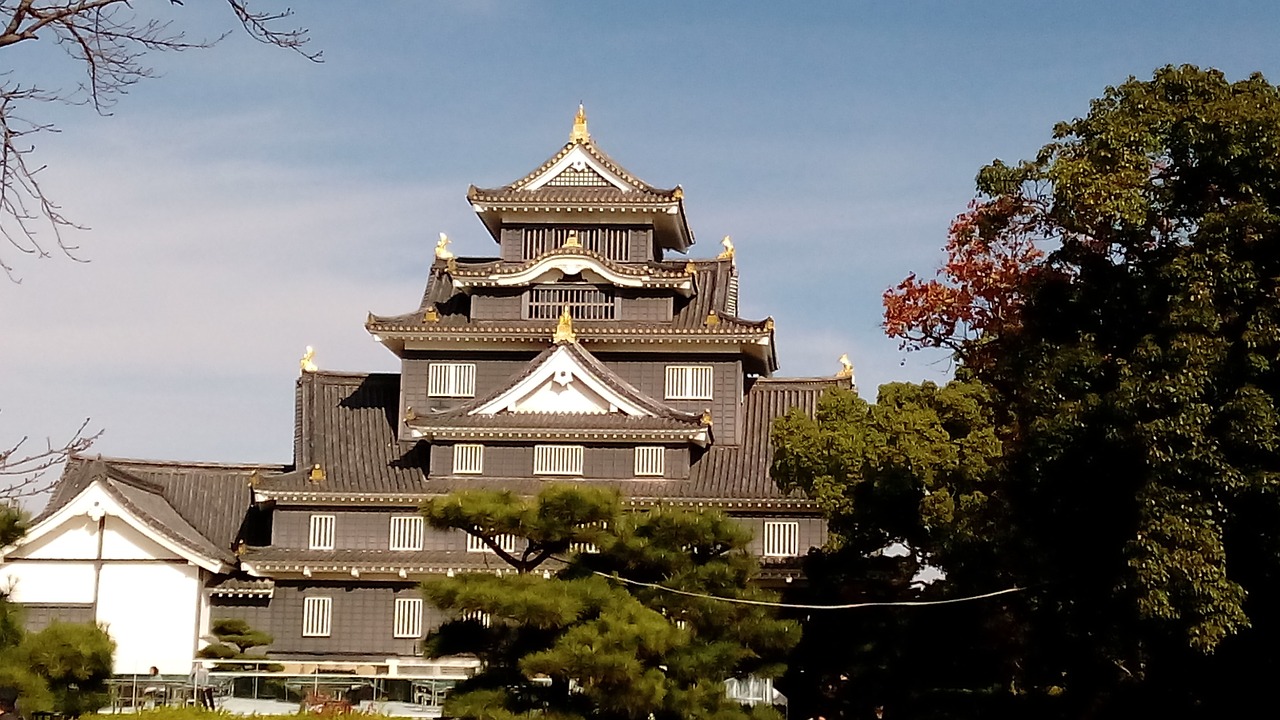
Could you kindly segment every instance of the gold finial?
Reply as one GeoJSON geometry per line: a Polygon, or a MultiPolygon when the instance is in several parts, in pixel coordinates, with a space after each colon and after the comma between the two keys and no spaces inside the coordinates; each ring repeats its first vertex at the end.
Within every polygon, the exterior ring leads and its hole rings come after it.
{"type": "Polygon", "coordinates": [[[326,478],[325,472],[320,464],[314,464],[309,474],[309,478],[310,482],[317,483],[324,481],[326,478]]]}
{"type": "Polygon", "coordinates": [[[764,330],[772,332],[775,328],[775,324],[773,318],[769,317],[765,319],[764,326],[764,330]]]}
{"type": "Polygon", "coordinates": [[[236,545],[234,553],[237,557],[241,557],[244,555],[246,548],[246,544],[244,540],[239,540],[236,545]]]}
{"type": "Polygon", "coordinates": [[[686,274],[690,274],[691,275],[696,274],[697,269],[695,264],[691,260],[686,263],[684,270],[686,274]]]}
{"type": "Polygon", "coordinates": [[[416,413],[411,406],[406,406],[404,414],[404,418],[405,422],[409,422],[417,419],[416,413]]]}
{"type": "Polygon", "coordinates": [[[554,343],[571,342],[576,342],[576,334],[573,329],[572,318],[568,305],[565,305],[563,311],[560,316],[554,336],[554,343]]]}
{"type": "Polygon", "coordinates": [[[423,318],[423,323],[434,323],[439,321],[439,314],[434,304],[425,311],[423,318]]]}
{"type": "Polygon", "coordinates": [[[315,351],[312,346],[306,346],[304,354],[300,360],[300,368],[303,373],[314,373],[318,371],[318,367],[313,361],[315,351]]]}
{"type": "Polygon", "coordinates": [[[589,141],[590,137],[587,127],[587,121],[584,106],[580,103],[575,119],[570,139],[572,143],[585,143],[589,141]]]}
{"type": "Polygon", "coordinates": [[[576,229],[570,229],[562,247],[569,248],[581,248],[582,246],[576,229]]]}
{"type": "Polygon", "coordinates": [[[735,253],[735,248],[730,236],[727,235],[722,239],[721,244],[724,250],[718,255],[717,259],[723,260],[726,259],[733,260],[735,253]]]}
{"type": "Polygon", "coordinates": [[[705,409],[702,414],[700,418],[701,424],[708,427],[713,425],[712,417],[710,409],[705,409]]]}
{"type": "Polygon", "coordinates": [[[718,314],[716,310],[712,309],[709,313],[706,319],[705,324],[709,326],[714,326],[720,324],[720,319],[718,314]]]}
{"type": "Polygon", "coordinates": [[[447,248],[451,242],[446,233],[441,232],[435,249],[435,256],[437,260],[450,260],[456,256],[447,248]]]}
{"type": "Polygon", "coordinates": [[[250,475],[247,483],[249,487],[257,487],[259,484],[261,479],[261,475],[258,469],[254,469],[250,475]]]}
{"type": "Polygon", "coordinates": [[[852,385],[854,377],[854,367],[847,354],[842,354],[837,361],[841,364],[841,368],[836,375],[837,378],[848,378],[852,385]]]}
{"type": "Polygon", "coordinates": [[[456,275],[458,271],[456,260],[454,257],[449,257],[446,261],[446,266],[447,272],[451,275],[456,275]]]}
{"type": "Polygon", "coordinates": [[[683,190],[681,186],[677,185],[675,189],[673,190],[672,195],[676,200],[683,199],[684,195],[683,190]]]}

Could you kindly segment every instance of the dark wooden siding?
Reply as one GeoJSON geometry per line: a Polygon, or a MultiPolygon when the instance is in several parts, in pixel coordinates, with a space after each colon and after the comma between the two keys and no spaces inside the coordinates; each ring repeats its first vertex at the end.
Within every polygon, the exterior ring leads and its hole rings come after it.
{"type": "Polygon", "coordinates": [[[722,356],[666,356],[661,359],[642,359],[601,354],[596,356],[607,366],[641,391],[662,401],[665,393],[665,373],[667,365],[713,365],[713,400],[678,400],[664,401],[679,409],[694,412],[711,409],[715,442],[719,444],[736,444],[740,442],[739,433],[742,391],[742,370],[740,361],[725,361],[722,356]]]}
{"type": "MultiPolygon", "coordinates": [[[[269,601],[251,598],[213,598],[211,612],[212,619],[238,618],[273,636],[274,642],[268,649],[273,655],[294,654],[345,656],[360,655],[417,655],[422,651],[422,639],[393,638],[394,602],[396,598],[421,598],[421,591],[416,582],[407,581],[402,583],[376,583],[360,584],[326,582],[277,584],[269,601]],[[304,597],[323,596],[332,598],[331,633],[329,637],[302,637],[304,597]]],[[[423,635],[442,625],[447,616],[429,603],[424,602],[423,635]]]]}
{"type": "Polygon", "coordinates": [[[500,256],[503,261],[521,261],[523,229],[518,227],[505,227],[501,229],[500,238],[500,256]]]}
{"type": "Polygon", "coordinates": [[[483,397],[502,387],[506,386],[511,378],[525,370],[535,354],[531,353],[469,354],[461,353],[449,355],[420,353],[407,353],[402,363],[402,392],[404,404],[418,412],[449,409],[472,400],[474,398],[428,398],[428,365],[433,362],[472,362],[476,364],[475,392],[477,397],[483,397]]]}
{"type": "Polygon", "coordinates": [[[751,553],[757,556],[761,556],[763,552],[763,530],[765,521],[791,521],[798,522],[799,555],[804,556],[811,547],[821,547],[825,544],[827,537],[826,522],[823,518],[785,516],[777,517],[755,516],[734,516],[736,520],[752,532],[753,540],[749,546],[751,553]]]}
{"type": "Polygon", "coordinates": [[[632,229],[630,233],[630,260],[633,262],[643,262],[660,258],[655,257],[655,249],[652,230],[648,229],[632,229]]]}
{"type": "Polygon", "coordinates": [[[673,305],[671,296],[655,296],[638,294],[633,291],[619,291],[618,319],[628,321],[661,322],[668,322],[672,321],[673,305]]]}
{"type": "MultiPolygon", "coordinates": [[[[273,547],[306,549],[309,545],[310,518],[314,514],[333,515],[335,519],[334,550],[389,550],[391,516],[416,515],[416,508],[407,507],[402,510],[392,512],[385,509],[364,511],[356,510],[318,508],[311,510],[279,509],[275,511],[272,543],[273,547]]],[[[437,530],[426,526],[423,541],[425,550],[465,549],[465,536],[462,532],[437,530]]]]}
{"type": "Polygon", "coordinates": [[[471,304],[471,315],[474,320],[495,320],[518,319],[522,318],[523,296],[523,290],[518,289],[490,289],[481,294],[473,294],[471,304]]]}
{"type": "Polygon", "coordinates": [[[94,611],[91,604],[22,604],[22,615],[26,631],[31,633],[38,632],[46,628],[55,621],[66,623],[92,623],[94,619],[94,611]]]}
{"type": "MultiPolygon", "coordinates": [[[[630,479],[634,477],[634,445],[613,444],[609,445],[584,444],[582,479],[630,479]]],[[[485,444],[483,477],[533,477],[533,443],[526,445],[485,444]]],[[[664,459],[664,478],[686,478],[689,470],[689,449],[684,446],[666,448],[664,459]]],[[[432,476],[453,475],[453,444],[442,444],[432,446],[430,471],[432,476]]],[[[568,442],[551,444],[577,444],[568,442]]]]}

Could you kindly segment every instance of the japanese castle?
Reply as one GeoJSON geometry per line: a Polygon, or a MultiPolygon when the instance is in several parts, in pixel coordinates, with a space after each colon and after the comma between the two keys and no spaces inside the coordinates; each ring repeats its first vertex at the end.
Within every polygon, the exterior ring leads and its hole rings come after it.
{"type": "Polygon", "coordinates": [[[598,147],[580,108],[567,143],[530,173],[501,188],[468,188],[467,199],[495,245],[492,257],[456,257],[443,234],[430,262],[423,294],[401,315],[368,315],[366,330],[400,360],[400,373],[328,372],[304,357],[297,385],[292,461],[278,465],[189,463],[83,457],[71,461],[25,539],[0,551],[0,585],[8,583],[32,630],[56,620],[103,623],[117,643],[116,673],[187,673],[216,620],[237,617],[274,637],[268,657],[296,674],[324,670],[410,679],[464,677],[467,660],[422,658],[423,638],[448,617],[425,602],[417,586],[431,575],[505,570],[497,555],[465,533],[427,528],[416,509],[424,500],[466,488],[499,488],[532,495],[548,481],[616,488],[625,506],[639,511],[661,505],[721,509],[752,530],[765,582],[782,584],[799,576],[799,556],[826,541],[825,521],[807,498],[780,492],[769,477],[771,422],[794,407],[812,413],[823,390],[853,383],[851,366],[827,378],[777,378],[774,320],[739,317],[739,275],[728,237],[710,258],[685,257],[694,244],[681,187],[658,189],[633,176],[598,147]]]}

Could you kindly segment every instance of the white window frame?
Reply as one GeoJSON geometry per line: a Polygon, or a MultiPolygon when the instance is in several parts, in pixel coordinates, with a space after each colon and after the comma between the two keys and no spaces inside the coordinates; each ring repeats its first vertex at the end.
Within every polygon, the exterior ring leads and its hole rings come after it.
{"type": "Polygon", "coordinates": [[[471,443],[458,443],[453,446],[453,474],[483,474],[484,445],[471,443]]]}
{"type": "Polygon", "coordinates": [[[664,393],[665,399],[674,400],[712,400],[714,393],[714,365],[668,365],[665,371],[665,378],[664,393]]]}
{"type": "Polygon", "coordinates": [[[474,621],[479,623],[486,628],[491,626],[492,620],[490,613],[479,610],[462,611],[459,619],[466,621],[474,621]]]}
{"type": "Polygon", "coordinates": [[[306,596],[304,599],[302,629],[302,637],[331,637],[332,597],[326,596],[306,596]]]}
{"type": "Polygon", "coordinates": [[[335,546],[336,526],[336,516],[332,514],[314,514],[310,516],[308,548],[312,550],[333,550],[335,546]]]}
{"type": "MultiPolygon", "coordinates": [[[[505,552],[511,554],[516,553],[521,537],[511,534],[498,535],[494,538],[498,546],[505,552]]],[[[494,553],[494,550],[480,537],[467,533],[467,552],[480,553],[494,553]]]]}
{"type": "Polygon", "coordinates": [[[475,397],[476,363],[445,362],[433,362],[428,364],[428,397],[475,397]]]}
{"type": "Polygon", "coordinates": [[[584,447],[580,445],[535,445],[534,452],[533,474],[538,475],[583,475],[583,469],[584,447]]]}
{"type": "Polygon", "coordinates": [[[665,473],[665,448],[661,446],[637,446],[634,451],[634,475],[641,477],[663,477],[665,473]]]}
{"type": "Polygon", "coordinates": [[[423,549],[425,532],[425,518],[420,515],[393,515],[390,519],[389,543],[388,549],[392,551],[419,551],[423,549]]]}
{"type": "Polygon", "coordinates": [[[393,623],[393,638],[421,638],[423,629],[423,612],[424,604],[422,598],[396,598],[394,602],[393,623]]]}
{"type": "Polygon", "coordinates": [[[762,556],[767,557],[795,557],[799,555],[799,521],[765,521],[763,530],[762,547],[762,556]]]}

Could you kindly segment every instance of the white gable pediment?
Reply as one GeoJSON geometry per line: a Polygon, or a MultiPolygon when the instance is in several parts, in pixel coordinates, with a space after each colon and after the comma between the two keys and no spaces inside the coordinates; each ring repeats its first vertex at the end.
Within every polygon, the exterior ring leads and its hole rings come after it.
{"type": "Polygon", "coordinates": [[[213,571],[222,570],[221,561],[196,554],[158,532],[126,506],[98,480],[87,486],[67,504],[31,528],[25,536],[7,549],[0,556],[58,560],[103,558],[113,560],[170,560],[181,559],[213,571]],[[104,521],[99,538],[99,519],[104,521]]]}
{"type": "Polygon", "coordinates": [[[577,413],[596,414],[619,413],[631,416],[652,416],[653,414],[609,386],[588,369],[582,366],[566,345],[559,345],[547,360],[528,376],[498,396],[472,411],[469,415],[491,415],[504,412],[517,413],[577,413]]]}
{"type": "Polygon", "coordinates": [[[546,170],[526,183],[521,189],[526,190],[536,190],[548,185],[569,184],[568,178],[573,178],[572,185],[577,186],[584,182],[599,182],[601,186],[612,186],[624,192],[634,190],[632,185],[611,171],[580,145],[576,145],[546,170]],[[558,182],[553,182],[558,178],[562,179],[558,182]]]}

